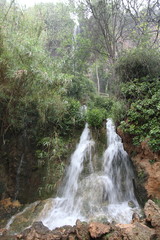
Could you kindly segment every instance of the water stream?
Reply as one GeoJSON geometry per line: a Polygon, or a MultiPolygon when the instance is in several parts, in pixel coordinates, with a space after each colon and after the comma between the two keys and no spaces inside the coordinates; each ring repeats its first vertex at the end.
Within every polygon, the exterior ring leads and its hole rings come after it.
{"type": "MultiPolygon", "coordinates": [[[[122,223],[129,223],[131,220],[133,212],[138,211],[139,208],[138,203],[134,195],[134,191],[132,181],[134,176],[128,156],[124,149],[120,138],[116,133],[112,120],[108,119],[106,126],[107,130],[107,139],[108,145],[102,159],[103,159],[102,169],[98,172],[94,172],[94,166],[92,161],[94,153],[94,142],[87,124],[86,125],[76,149],[71,158],[70,166],[69,166],[65,180],[66,184],[63,188],[63,192],[62,196],[56,198],[52,207],[48,212],[43,214],[43,218],[41,219],[42,223],[51,229],[65,225],[74,225],[77,219],[88,221],[93,220],[107,221],[111,222],[114,221],[122,223]],[[86,166],[89,170],[85,171],[86,166]],[[132,207],[128,206],[131,202],[132,207]]],[[[97,159],[98,162],[101,159],[97,159]]]]}
{"type": "Polygon", "coordinates": [[[20,179],[21,169],[23,164],[24,158],[24,152],[21,156],[20,162],[18,167],[16,179],[16,190],[15,195],[15,199],[16,201],[19,193],[20,181],[20,179]]]}

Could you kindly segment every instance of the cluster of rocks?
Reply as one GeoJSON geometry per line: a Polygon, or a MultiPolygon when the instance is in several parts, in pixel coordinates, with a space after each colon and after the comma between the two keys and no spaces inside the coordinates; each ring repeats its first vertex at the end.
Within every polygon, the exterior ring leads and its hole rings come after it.
{"type": "Polygon", "coordinates": [[[25,230],[21,233],[13,236],[8,236],[7,231],[3,230],[0,231],[0,239],[3,240],[90,240],[94,239],[111,240],[160,240],[160,209],[152,200],[148,200],[144,208],[145,218],[141,219],[137,214],[134,214],[131,224],[115,224],[95,222],[88,223],[77,220],[76,225],[72,227],[73,226],[67,226],[61,227],[51,231],[40,222],[36,222],[29,228],[25,230]]]}

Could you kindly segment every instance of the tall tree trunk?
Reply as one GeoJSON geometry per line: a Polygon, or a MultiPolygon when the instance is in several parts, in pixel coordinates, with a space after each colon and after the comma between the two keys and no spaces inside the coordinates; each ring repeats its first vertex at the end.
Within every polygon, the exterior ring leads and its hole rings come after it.
{"type": "Polygon", "coordinates": [[[96,71],[97,85],[97,90],[99,96],[100,93],[100,81],[98,71],[98,64],[96,62],[96,71]]]}

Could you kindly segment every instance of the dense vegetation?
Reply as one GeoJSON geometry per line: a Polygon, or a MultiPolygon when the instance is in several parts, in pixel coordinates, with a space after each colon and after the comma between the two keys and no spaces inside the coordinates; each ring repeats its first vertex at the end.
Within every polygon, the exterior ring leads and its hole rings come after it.
{"type": "Polygon", "coordinates": [[[127,120],[122,122],[121,125],[124,131],[130,134],[133,138],[133,143],[136,145],[140,144],[143,141],[147,141],[149,145],[154,152],[160,151],[160,129],[159,125],[160,113],[160,75],[160,55],[158,51],[146,49],[145,52],[141,49],[136,49],[120,59],[118,64],[117,69],[121,78],[124,83],[122,83],[121,88],[122,93],[125,99],[128,104],[128,110],[126,116],[127,120]]]}
{"type": "MultiPolygon", "coordinates": [[[[1,11],[0,18],[0,108],[1,145],[5,145],[11,139],[23,134],[30,140],[35,149],[36,167],[46,170],[47,174],[44,180],[46,190],[51,193],[64,169],[64,159],[67,158],[68,146],[74,146],[72,138],[77,130],[82,129],[86,120],[92,128],[101,128],[104,120],[108,117],[112,117],[117,124],[121,124],[123,130],[132,136],[134,145],[146,140],[154,152],[160,151],[160,130],[159,126],[160,112],[160,54],[158,49],[159,39],[159,6],[153,1],[148,1],[148,5],[141,7],[134,5],[129,1],[124,5],[123,1],[116,0],[108,1],[93,1],[89,0],[81,1],[76,5],[72,0],[69,4],[57,3],[39,4],[33,7],[24,9],[13,1],[9,2],[0,0],[0,7],[1,11]],[[84,113],[80,107],[84,104],[88,106],[88,112],[84,113]],[[104,92],[104,96],[99,95],[104,92]]],[[[44,189],[40,186],[39,192],[41,196],[44,189]]],[[[8,164],[8,158],[2,160],[8,164]]]]}

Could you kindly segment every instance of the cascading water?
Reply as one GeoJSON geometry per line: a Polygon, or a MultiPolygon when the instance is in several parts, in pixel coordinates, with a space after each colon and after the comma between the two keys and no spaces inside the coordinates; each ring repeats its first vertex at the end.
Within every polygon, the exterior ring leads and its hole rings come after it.
{"type": "Polygon", "coordinates": [[[107,131],[108,147],[104,154],[104,171],[106,176],[108,176],[112,183],[112,187],[111,191],[107,190],[106,196],[108,199],[109,203],[116,203],[125,201],[132,200],[137,204],[134,194],[133,184],[132,179],[133,181],[134,176],[129,159],[128,155],[124,149],[123,146],[121,139],[115,132],[115,128],[111,119],[108,119],[107,124],[107,131]]]}
{"type": "Polygon", "coordinates": [[[53,209],[48,212],[46,216],[41,219],[45,225],[52,229],[67,224],[74,225],[77,219],[88,221],[89,220],[93,220],[114,221],[122,223],[130,223],[134,211],[138,211],[138,204],[134,194],[132,180],[134,176],[128,156],[124,149],[120,138],[116,133],[112,120],[108,119],[107,124],[107,132],[108,146],[103,157],[103,166],[100,172],[94,172],[94,167],[92,162],[93,156],[92,149],[94,145],[94,142],[91,138],[89,129],[87,124],[81,136],[80,141],[76,149],[71,158],[71,162],[67,172],[66,183],[63,189],[63,196],[60,198],[56,198],[53,209]],[[88,173],[83,175],[84,166],[86,161],[88,161],[88,173]],[[127,204],[132,201],[132,208],[127,204]]]}
{"type": "Polygon", "coordinates": [[[91,134],[87,123],[83,131],[75,151],[72,155],[70,164],[64,181],[65,183],[62,189],[62,196],[52,199],[46,200],[47,202],[35,221],[42,221],[44,225],[51,229],[65,225],[74,225],[77,219],[84,221],[96,220],[97,221],[107,221],[111,222],[114,221],[120,223],[128,223],[131,221],[133,212],[141,212],[137,201],[134,195],[134,191],[132,181],[134,176],[128,156],[123,147],[121,139],[117,134],[115,130],[115,127],[111,119],[108,119],[106,124],[107,132],[107,141],[108,145],[106,150],[103,155],[102,159],[103,160],[99,171],[97,171],[97,162],[102,161],[97,157],[95,160],[94,149],[95,143],[91,137],[91,134]]]}
{"type": "Polygon", "coordinates": [[[106,190],[104,194],[104,198],[108,201],[108,205],[107,210],[108,220],[114,220],[118,222],[126,223],[130,223],[133,211],[138,211],[139,206],[134,194],[134,190],[133,185],[134,174],[132,168],[127,152],[124,150],[123,145],[121,139],[117,134],[115,130],[115,127],[111,119],[108,119],[107,124],[107,136],[108,146],[104,154],[104,174],[107,178],[106,184],[110,185],[109,189],[106,186],[106,190]],[[128,207],[131,204],[133,208],[128,207]]]}
{"type": "Polygon", "coordinates": [[[70,13],[70,16],[71,18],[74,22],[73,37],[73,43],[72,45],[73,49],[73,53],[75,51],[77,40],[77,36],[80,32],[80,28],[79,24],[78,17],[75,13],[70,13]]]}
{"type": "Polygon", "coordinates": [[[81,174],[83,170],[83,162],[91,159],[91,155],[92,149],[94,145],[94,141],[91,138],[90,131],[88,127],[88,124],[86,124],[85,128],[81,136],[80,141],[75,151],[71,157],[71,162],[67,172],[66,179],[66,183],[63,190],[63,194],[61,198],[56,198],[55,201],[55,205],[53,209],[47,213],[47,214],[42,220],[44,224],[45,225],[46,225],[51,229],[55,228],[56,227],[64,225],[69,224],[73,225],[78,218],[83,219],[85,218],[81,215],[81,213],[80,202],[76,195],[78,190],[79,184],[79,179],[81,174]]]}

